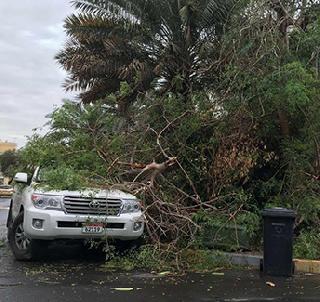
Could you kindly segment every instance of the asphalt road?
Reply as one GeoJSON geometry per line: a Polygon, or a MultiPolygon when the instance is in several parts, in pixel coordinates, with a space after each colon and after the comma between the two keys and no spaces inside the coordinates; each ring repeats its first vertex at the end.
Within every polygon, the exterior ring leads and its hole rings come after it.
{"type": "MultiPolygon", "coordinates": [[[[104,270],[104,256],[100,254],[89,253],[77,244],[67,245],[61,244],[53,244],[44,260],[36,262],[16,262],[6,244],[0,248],[0,301],[4,302],[27,301],[25,302],[44,301],[78,302],[85,301],[110,301],[114,302],[135,301],[143,302],[162,301],[228,301],[232,302],[251,301],[320,301],[320,276],[314,275],[297,275],[293,278],[274,278],[260,276],[259,272],[252,270],[229,270],[215,274],[192,274],[168,276],[160,276],[154,273],[146,272],[108,272],[104,270]],[[273,282],[276,287],[271,287],[266,284],[267,280],[273,282]],[[123,287],[130,290],[123,291],[123,287]]],[[[0,199],[0,222],[2,234],[6,234],[4,226],[8,209],[8,200],[0,199]]]]}

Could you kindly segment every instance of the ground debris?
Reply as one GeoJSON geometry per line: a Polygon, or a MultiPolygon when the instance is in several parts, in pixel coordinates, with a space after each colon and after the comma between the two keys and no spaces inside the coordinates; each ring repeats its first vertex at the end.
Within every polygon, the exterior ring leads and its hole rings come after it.
{"type": "Polygon", "coordinates": [[[271,287],[276,287],[275,283],[268,281],[267,280],[266,285],[267,285],[271,287]]]}
{"type": "Polygon", "coordinates": [[[212,275],[219,276],[223,276],[226,275],[222,272],[213,272],[212,275]]]}
{"type": "Polygon", "coordinates": [[[164,271],[157,274],[160,276],[166,276],[171,275],[173,274],[169,271],[164,271]]]}

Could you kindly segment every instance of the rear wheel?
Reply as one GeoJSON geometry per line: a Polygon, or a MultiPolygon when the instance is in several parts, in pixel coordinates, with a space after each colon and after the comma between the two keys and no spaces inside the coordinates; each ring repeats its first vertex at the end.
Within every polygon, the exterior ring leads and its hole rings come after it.
{"type": "Polygon", "coordinates": [[[17,260],[22,261],[27,261],[38,258],[43,250],[48,245],[47,241],[37,240],[31,239],[27,237],[24,231],[23,224],[24,213],[22,211],[8,227],[8,236],[9,244],[14,255],[17,260]]]}

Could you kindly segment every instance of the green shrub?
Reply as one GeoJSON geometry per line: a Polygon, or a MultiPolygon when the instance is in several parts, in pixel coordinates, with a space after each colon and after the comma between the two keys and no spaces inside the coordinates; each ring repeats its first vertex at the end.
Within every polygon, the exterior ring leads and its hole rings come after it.
{"type": "Polygon", "coordinates": [[[136,269],[145,270],[149,270],[157,272],[165,271],[169,271],[173,272],[178,271],[198,271],[196,272],[213,271],[222,268],[230,267],[230,264],[226,257],[221,252],[215,251],[196,249],[185,249],[178,251],[163,248],[161,249],[152,245],[145,245],[138,250],[130,251],[125,255],[116,255],[112,250],[109,259],[103,266],[103,270],[107,271],[120,270],[128,271],[136,269]]]}
{"type": "Polygon", "coordinates": [[[238,214],[234,216],[230,215],[223,215],[223,213],[219,212],[209,214],[201,211],[194,215],[194,219],[201,227],[197,240],[197,244],[201,247],[210,248],[219,248],[228,251],[233,251],[243,249],[251,249],[256,246],[261,236],[260,220],[261,220],[259,215],[255,213],[246,211],[242,211],[238,214]]]}
{"type": "Polygon", "coordinates": [[[305,231],[299,235],[294,245],[294,256],[298,258],[310,259],[315,260],[319,260],[320,258],[320,233],[315,230],[311,230],[313,231],[305,231]]]}

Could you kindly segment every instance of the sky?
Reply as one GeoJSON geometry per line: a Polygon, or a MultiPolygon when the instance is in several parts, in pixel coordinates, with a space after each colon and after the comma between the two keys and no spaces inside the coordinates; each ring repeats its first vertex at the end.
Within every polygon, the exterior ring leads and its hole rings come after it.
{"type": "Polygon", "coordinates": [[[41,127],[47,122],[45,116],[54,110],[54,106],[61,104],[62,99],[73,97],[64,92],[62,85],[66,74],[55,61],[54,56],[63,46],[66,39],[63,27],[63,21],[73,10],[68,0],[19,0],[14,1],[0,0],[0,18],[1,22],[0,29],[0,140],[6,140],[17,143],[20,148],[26,143],[26,136],[33,134],[33,129],[41,127]]]}

